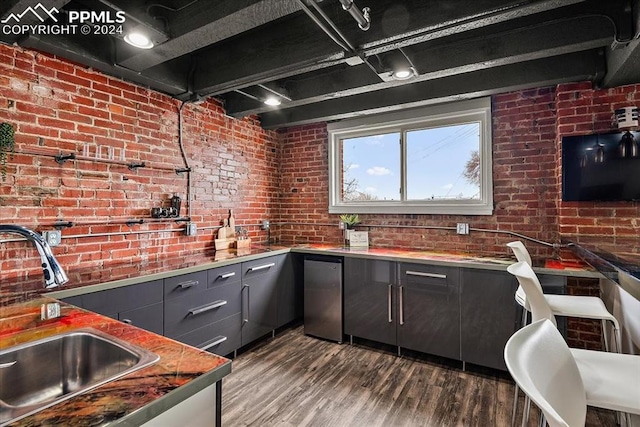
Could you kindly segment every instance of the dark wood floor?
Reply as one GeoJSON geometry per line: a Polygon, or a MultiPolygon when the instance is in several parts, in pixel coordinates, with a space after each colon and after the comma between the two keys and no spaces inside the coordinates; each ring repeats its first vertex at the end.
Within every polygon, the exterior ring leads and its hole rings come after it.
{"type": "MultiPolygon", "coordinates": [[[[462,372],[461,363],[418,355],[397,357],[391,348],[377,348],[357,342],[353,345],[333,343],[305,336],[301,326],[281,332],[274,338],[262,342],[236,357],[233,362],[233,371],[223,382],[223,427],[246,426],[367,426],[509,426],[513,399],[513,383],[506,374],[472,367],[462,372]]],[[[589,409],[586,426],[616,426],[613,412],[589,409]]],[[[530,425],[537,425],[537,410],[533,410],[530,425]]]]}

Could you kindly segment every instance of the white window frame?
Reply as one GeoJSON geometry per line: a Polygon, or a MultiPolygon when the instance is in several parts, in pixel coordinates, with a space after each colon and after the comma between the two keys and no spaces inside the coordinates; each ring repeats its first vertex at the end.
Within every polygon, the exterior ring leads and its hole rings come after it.
{"type": "MultiPolygon", "coordinates": [[[[329,162],[329,213],[341,214],[345,213],[416,214],[490,215],[493,213],[491,103],[490,97],[430,106],[421,108],[331,123],[327,125],[329,144],[328,150],[329,162]],[[476,200],[443,200],[357,201],[345,202],[341,200],[341,182],[342,164],[340,142],[345,139],[395,132],[403,132],[435,127],[450,126],[477,121],[480,125],[480,198],[476,200]]],[[[406,144],[401,144],[401,199],[405,199],[407,186],[405,166],[407,161],[406,144]]]]}

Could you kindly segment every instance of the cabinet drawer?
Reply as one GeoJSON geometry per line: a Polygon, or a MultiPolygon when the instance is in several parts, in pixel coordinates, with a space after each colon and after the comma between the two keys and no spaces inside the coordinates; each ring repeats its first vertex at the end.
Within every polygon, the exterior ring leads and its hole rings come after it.
{"type": "Polygon", "coordinates": [[[150,282],[121,287],[93,293],[82,295],[82,307],[88,310],[117,318],[117,313],[149,305],[163,301],[162,292],[162,279],[150,282]]]}
{"type": "Polygon", "coordinates": [[[164,332],[167,337],[175,337],[240,312],[241,308],[241,289],[240,282],[235,282],[230,284],[204,290],[200,292],[193,292],[181,298],[174,298],[165,302],[164,332]]]}
{"type": "Polygon", "coordinates": [[[227,284],[233,282],[240,281],[241,277],[241,264],[240,263],[236,264],[212,269],[207,271],[208,283],[208,287],[210,288],[227,284]]]}
{"type": "Polygon", "coordinates": [[[203,271],[187,274],[164,279],[164,293],[165,299],[170,299],[196,293],[207,288],[207,270],[203,271]]]}
{"type": "Polygon", "coordinates": [[[176,340],[199,348],[203,348],[210,352],[223,356],[232,352],[240,347],[241,333],[241,315],[238,313],[214,323],[206,325],[175,338],[176,340]]]}
{"type": "Polygon", "coordinates": [[[264,258],[258,260],[247,262],[242,262],[242,278],[243,280],[255,277],[267,275],[274,275],[278,273],[280,260],[276,255],[272,257],[264,258]]]}
{"type": "Polygon", "coordinates": [[[419,264],[401,263],[400,268],[400,284],[406,286],[417,286],[419,287],[428,286],[431,292],[448,292],[448,286],[459,284],[459,268],[419,264]]]}
{"type": "Polygon", "coordinates": [[[149,331],[162,335],[163,333],[163,304],[160,302],[147,306],[138,308],[131,310],[118,313],[118,320],[149,331]]]}

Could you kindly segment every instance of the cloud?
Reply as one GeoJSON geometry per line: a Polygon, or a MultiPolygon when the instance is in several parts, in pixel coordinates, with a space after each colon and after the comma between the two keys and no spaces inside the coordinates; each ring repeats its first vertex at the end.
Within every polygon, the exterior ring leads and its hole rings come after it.
{"type": "Polygon", "coordinates": [[[375,193],[377,192],[377,188],[373,187],[369,187],[371,186],[367,187],[364,190],[365,193],[375,193]]]}
{"type": "Polygon", "coordinates": [[[384,167],[380,166],[375,166],[371,168],[370,168],[366,171],[368,175],[378,176],[391,175],[392,173],[390,170],[384,167]]]}
{"type": "Polygon", "coordinates": [[[449,190],[454,187],[454,185],[450,183],[448,184],[447,184],[441,187],[442,189],[449,190]]]}
{"type": "Polygon", "coordinates": [[[348,171],[350,170],[359,168],[361,166],[358,164],[350,164],[349,166],[348,164],[346,170],[348,171]]]}

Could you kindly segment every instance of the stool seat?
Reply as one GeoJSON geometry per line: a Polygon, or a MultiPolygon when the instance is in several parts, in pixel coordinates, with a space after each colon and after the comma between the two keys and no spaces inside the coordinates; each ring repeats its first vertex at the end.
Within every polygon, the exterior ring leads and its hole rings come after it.
{"type": "Polygon", "coordinates": [[[616,324],[616,329],[618,329],[617,325],[617,321],[613,315],[609,312],[601,298],[593,296],[554,295],[550,294],[544,294],[545,298],[551,309],[553,314],[562,316],[604,320],[610,321],[616,324]]]}
{"type": "Polygon", "coordinates": [[[587,405],[627,413],[640,414],[640,355],[621,354],[578,349],[570,349],[578,367],[585,388],[587,405]]]}

